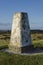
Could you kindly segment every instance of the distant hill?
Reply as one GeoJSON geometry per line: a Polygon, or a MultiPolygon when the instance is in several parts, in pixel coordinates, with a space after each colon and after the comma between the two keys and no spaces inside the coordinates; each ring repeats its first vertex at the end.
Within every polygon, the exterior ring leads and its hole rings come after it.
{"type": "Polygon", "coordinates": [[[34,34],[35,33],[39,33],[43,34],[43,30],[30,30],[32,34],[33,33],[34,34]]]}
{"type": "MultiPolygon", "coordinates": [[[[43,34],[43,30],[30,30],[32,34],[37,33],[39,33],[43,34]]],[[[11,33],[11,30],[0,30],[0,34],[5,33],[11,33]]]]}
{"type": "Polygon", "coordinates": [[[5,33],[11,33],[11,30],[0,30],[0,34],[5,33]]]}

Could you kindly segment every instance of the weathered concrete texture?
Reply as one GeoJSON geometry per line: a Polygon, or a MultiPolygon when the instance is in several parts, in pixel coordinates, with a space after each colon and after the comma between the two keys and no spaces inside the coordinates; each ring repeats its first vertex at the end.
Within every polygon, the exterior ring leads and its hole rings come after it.
{"type": "Polygon", "coordinates": [[[20,49],[25,48],[28,46],[31,46],[32,45],[30,33],[30,29],[29,24],[28,17],[27,13],[22,12],[20,13],[15,13],[14,17],[13,18],[12,29],[11,34],[11,38],[10,42],[9,49],[13,50],[14,52],[18,52],[19,53],[20,52],[21,54],[22,50],[20,49]]]}

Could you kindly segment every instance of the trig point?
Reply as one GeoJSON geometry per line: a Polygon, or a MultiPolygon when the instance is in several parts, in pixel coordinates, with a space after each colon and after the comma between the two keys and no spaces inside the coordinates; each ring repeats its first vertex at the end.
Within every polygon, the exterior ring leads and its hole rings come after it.
{"type": "Polygon", "coordinates": [[[11,37],[9,48],[11,50],[15,52],[16,53],[23,53],[21,52],[25,53],[23,52],[28,52],[29,49],[32,45],[30,33],[30,29],[29,25],[28,14],[24,12],[18,12],[17,14],[16,12],[13,18],[12,26],[11,37]]]}

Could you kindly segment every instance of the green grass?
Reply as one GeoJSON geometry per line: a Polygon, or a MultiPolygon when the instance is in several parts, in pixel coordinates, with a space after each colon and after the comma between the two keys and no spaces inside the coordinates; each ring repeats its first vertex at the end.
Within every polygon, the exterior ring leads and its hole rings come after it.
{"type": "MultiPolygon", "coordinates": [[[[8,54],[10,53],[0,51],[0,65],[43,65],[43,54],[35,55],[28,55],[26,56],[27,55],[22,55],[12,54],[8,54]]],[[[36,47],[43,47],[43,36],[42,38],[43,34],[33,34],[31,35],[32,39],[32,42],[35,48],[36,47]]],[[[5,48],[7,48],[10,42],[10,39],[6,38],[11,36],[10,35],[9,33],[6,34],[4,33],[0,35],[0,49],[5,48]]]]}
{"type": "Polygon", "coordinates": [[[43,47],[43,34],[39,33],[40,34],[36,33],[35,34],[31,34],[32,42],[32,43],[34,46],[35,47],[43,47]]]}
{"type": "Polygon", "coordinates": [[[43,40],[34,40],[36,41],[32,41],[32,42],[35,48],[36,47],[43,47],[43,40]]]}
{"type": "Polygon", "coordinates": [[[6,32],[7,33],[1,33],[0,36],[0,49],[5,48],[7,48],[9,43],[10,43],[10,34],[6,32]],[[8,37],[9,37],[9,38],[8,39],[8,37]]]}
{"type": "Polygon", "coordinates": [[[0,49],[4,48],[8,48],[8,44],[10,43],[9,40],[3,40],[5,39],[1,40],[0,41],[0,49]]]}
{"type": "Polygon", "coordinates": [[[24,55],[20,55],[14,54],[10,54],[3,52],[0,51],[0,65],[43,65],[43,54],[37,55],[26,55],[28,56],[24,55]]]}
{"type": "Polygon", "coordinates": [[[0,40],[0,46],[7,45],[9,44],[9,40],[0,40]]]}

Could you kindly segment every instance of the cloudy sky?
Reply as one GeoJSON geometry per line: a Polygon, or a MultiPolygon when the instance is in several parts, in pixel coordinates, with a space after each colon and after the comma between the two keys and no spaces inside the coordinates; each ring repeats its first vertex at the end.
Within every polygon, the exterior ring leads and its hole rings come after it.
{"type": "Polygon", "coordinates": [[[0,0],[0,29],[6,29],[4,30],[11,29],[12,22],[14,13],[17,12],[27,12],[28,14],[30,27],[32,29],[41,29],[42,31],[43,27],[43,0],[0,0]]]}

